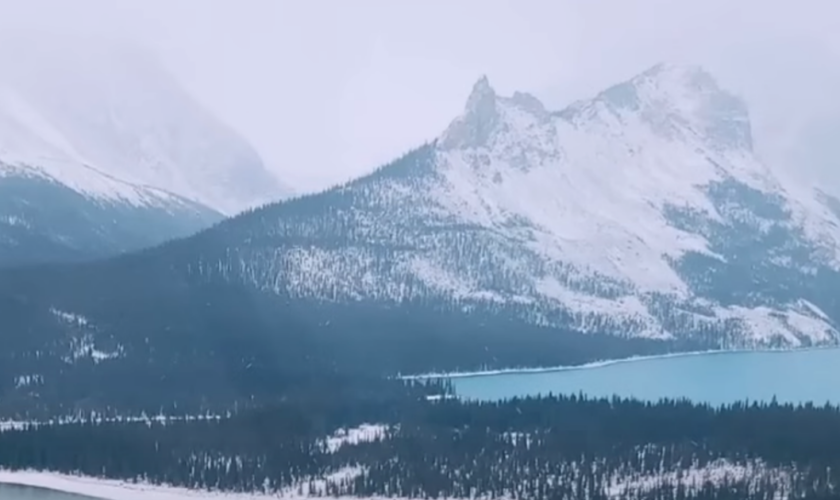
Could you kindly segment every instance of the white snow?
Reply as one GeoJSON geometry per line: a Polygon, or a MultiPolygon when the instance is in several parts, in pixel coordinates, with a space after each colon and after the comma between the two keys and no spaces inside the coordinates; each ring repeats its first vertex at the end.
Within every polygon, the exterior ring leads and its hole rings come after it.
{"type": "Polygon", "coordinates": [[[0,80],[0,177],[13,175],[18,176],[36,177],[60,183],[83,194],[102,200],[126,202],[136,206],[145,206],[176,202],[175,197],[162,190],[146,189],[142,186],[121,180],[93,167],[72,148],[64,137],[53,128],[43,117],[6,83],[0,80]]]}
{"type": "Polygon", "coordinates": [[[103,361],[118,358],[124,355],[124,349],[122,345],[117,344],[113,349],[106,351],[97,347],[94,325],[84,316],[79,314],[64,311],[51,307],[50,312],[62,322],[75,329],[68,337],[69,351],[62,359],[67,363],[74,363],[81,359],[90,359],[97,364],[103,361]]]}
{"type": "MultiPolygon", "coordinates": [[[[358,497],[329,497],[323,487],[326,480],[350,477],[359,473],[360,469],[348,467],[319,480],[314,479],[278,492],[268,493],[235,493],[193,490],[177,487],[153,485],[141,482],[134,483],[81,476],[75,476],[43,471],[9,471],[0,469],[0,483],[20,485],[45,488],[108,500],[175,500],[198,499],[252,500],[274,498],[298,499],[311,498],[339,498],[345,500],[358,497]],[[314,485],[315,495],[308,495],[308,484],[314,485]]],[[[794,475],[787,469],[767,466],[760,461],[753,461],[743,464],[732,463],[724,460],[719,460],[703,466],[692,464],[678,470],[669,470],[654,474],[643,475],[629,471],[618,472],[610,478],[611,486],[604,492],[611,498],[618,500],[633,492],[639,493],[647,491],[664,482],[675,485],[682,484],[690,491],[695,491],[708,483],[720,485],[727,481],[747,481],[753,486],[768,480],[788,490],[794,475]]],[[[400,497],[387,497],[393,500],[404,500],[400,497]]],[[[382,500],[386,497],[374,497],[367,498],[382,500]]],[[[571,463],[568,467],[575,468],[576,464],[571,463]]],[[[526,440],[528,436],[517,436],[526,440]]]]}
{"type": "Polygon", "coordinates": [[[812,192],[784,184],[753,154],[749,116],[745,106],[697,67],[662,64],[592,98],[551,114],[535,97],[519,93],[509,97],[498,96],[484,77],[475,85],[464,109],[430,148],[433,159],[414,175],[371,176],[340,188],[356,203],[351,207],[334,207],[307,220],[276,218],[265,231],[300,236],[283,241],[307,241],[277,248],[244,248],[228,261],[197,264],[197,272],[237,276],[259,288],[330,301],[374,299],[398,302],[431,295],[461,303],[465,309],[476,303],[515,305],[527,321],[549,325],[551,313],[563,312],[581,332],[604,331],[605,323],[617,335],[669,338],[700,329],[741,327],[743,346],[764,347],[780,339],[791,347],[839,340],[833,321],[817,308],[794,304],[725,307],[704,298],[675,269],[674,263],[691,252],[725,264],[725,257],[712,249],[710,225],[746,223],[759,235],[777,228],[796,236],[792,244],[806,243],[814,249],[812,263],[795,260],[787,252],[766,256],[767,261],[809,275],[821,265],[840,267],[840,220],[812,192]],[[735,204],[713,203],[708,187],[731,181],[777,201],[790,220],[773,218],[735,204]],[[678,227],[668,210],[680,210],[696,215],[700,223],[678,227]],[[349,244],[337,246],[329,242],[334,230],[351,239],[349,244]],[[673,307],[665,313],[654,308],[664,296],[673,307]]]}
{"type": "Polygon", "coordinates": [[[642,492],[649,491],[658,485],[667,482],[674,485],[681,484],[685,486],[688,494],[699,491],[706,484],[720,485],[730,482],[748,481],[753,489],[758,486],[760,481],[769,479],[779,486],[790,488],[793,475],[788,471],[779,467],[773,468],[759,461],[750,462],[746,464],[736,464],[723,460],[719,460],[703,466],[693,464],[687,467],[672,471],[648,475],[637,475],[629,477],[623,477],[619,476],[613,479],[613,484],[606,493],[612,498],[623,498],[632,492],[642,492]]]}
{"type": "MultiPolygon", "coordinates": [[[[535,279],[535,292],[575,311],[595,311],[623,319],[635,319],[646,325],[639,334],[650,337],[668,337],[637,297],[649,293],[660,293],[684,300],[695,300],[689,288],[670,263],[691,251],[724,260],[710,250],[704,235],[675,228],[664,216],[666,206],[692,209],[713,221],[723,220],[703,189],[712,182],[733,179],[759,191],[783,197],[792,216],[812,243],[823,248],[829,265],[840,266],[840,221],[821,204],[801,191],[786,192],[770,170],[751,155],[749,115],[702,70],[690,66],[661,65],[588,101],[578,103],[547,121],[541,109],[525,108],[513,99],[496,97],[486,80],[477,88],[482,94],[482,115],[478,116],[473,95],[465,111],[439,139],[444,146],[438,160],[446,182],[435,194],[435,202],[461,221],[496,231],[552,262],[571,266],[581,279],[607,277],[629,286],[633,292],[614,301],[573,291],[550,275],[535,279]],[[457,141],[469,120],[484,120],[498,129],[481,144],[457,141]],[[516,158],[527,158],[527,168],[514,168],[516,158]],[[495,99],[495,108],[485,102],[490,96],[495,99]],[[518,225],[528,230],[510,231],[518,225]]],[[[794,332],[818,342],[830,341],[837,333],[826,316],[760,307],[734,307],[726,309],[716,308],[718,320],[737,317],[744,326],[748,337],[758,341],[780,336],[792,345],[802,344],[794,332]]],[[[766,231],[770,221],[751,219],[752,223],[766,231]]],[[[455,290],[458,276],[447,278],[455,290]]],[[[752,216],[732,212],[728,216],[752,216]]],[[[691,321],[710,321],[700,316],[691,321]]]]}
{"type": "Polygon", "coordinates": [[[804,345],[799,337],[803,337],[819,343],[824,343],[838,336],[838,332],[822,311],[811,305],[814,309],[808,308],[795,309],[791,308],[775,309],[763,306],[752,308],[733,306],[719,310],[718,317],[724,317],[729,316],[741,320],[749,339],[759,342],[768,341],[774,339],[783,339],[787,345],[796,347],[804,345]]]}
{"type": "Polygon", "coordinates": [[[716,151],[706,144],[707,139],[691,132],[702,125],[705,94],[685,94],[682,73],[673,68],[676,75],[645,81],[635,86],[641,109],[616,109],[597,99],[579,105],[572,117],[545,122],[539,114],[525,118],[526,112],[510,100],[500,99],[497,107],[505,128],[487,144],[474,148],[447,150],[440,157],[447,187],[439,193],[438,202],[463,220],[501,230],[515,218],[528,221],[534,230],[521,241],[549,259],[570,263],[578,269],[633,283],[641,290],[687,295],[687,286],[666,261],[666,257],[679,257],[690,251],[710,253],[703,237],[674,228],[663,216],[664,206],[693,207],[715,219],[720,218],[702,190],[706,184],[729,175],[759,189],[768,189],[764,182],[770,175],[768,170],[739,151],[716,151]],[[674,125],[668,134],[660,132],[661,123],[651,123],[650,112],[666,113],[661,108],[676,108],[680,117],[695,118],[695,123],[674,125]],[[511,168],[509,151],[527,146],[534,161],[529,161],[527,170],[511,168]]]}
{"type": "Polygon", "coordinates": [[[11,226],[19,226],[28,228],[30,225],[26,220],[20,217],[8,215],[9,216],[0,216],[0,224],[5,224],[11,226]]]}
{"type": "Polygon", "coordinates": [[[637,322],[643,326],[642,330],[636,333],[648,338],[668,339],[674,337],[671,333],[663,330],[639,298],[635,295],[625,296],[614,300],[586,294],[571,290],[552,278],[545,278],[537,283],[536,291],[553,298],[574,313],[573,318],[578,324],[571,325],[582,331],[589,331],[593,329],[591,325],[587,324],[587,321],[604,314],[627,322],[637,322]]]}
{"type": "MultiPolygon", "coordinates": [[[[134,483],[96,478],[62,474],[44,471],[11,471],[0,469],[0,482],[46,488],[111,500],[177,500],[187,498],[223,498],[232,500],[264,498],[328,498],[325,483],[355,476],[361,472],[360,467],[346,467],[322,477],[304,479],[297,484],[269,494],[262,493],[244,494],[199,491],[167,486],[152,485],[141,482],[134,483]],[[314,496],[308,494],[310,487],[315,491],[314,496]]],[[[344,444],[354,444],[377,439],[384,436],[389,427],[381,424],[363,424],[358,427],[341,429],[325,439],[324,443],[329,451],[335,452],[344,444]]],[[[0,432],[22,428],[25,423],[19,422],[0,422],[0,432]]],[[[150,418],[164,422],[181,418],[158,416],[150,418]]],[[[123,421],[138,421],[149,420],[150,416],[130,419],[117,419],[123,421]]],[[[217,416],[195,416],[187,419],[219,418],[217,416]]]]}
{"type": "MultiPolygon", "coordinates": [[[[39,374],[32,374],[28,375],[19,375],[14,378],[14,384],[16,389],[25,388],[40,385],[44,383],[44,377],[39,374]]],[[[0,428],[2,428],[2,424],[0,424],[0,428]]]]}
{"type": "Polygon", "coordinates": [[[336,452],[343,444],[356,444],[362,442],[369,442],[384,437],[389,427],[381,424],[363,424],[358,427],[347,429],[340,429],[326,439],[325,443],[329,452],[336,452]]]}
{"type": "Polygon", "coordinates": [[[26,424],[23,422],[3,420],[0,420],[0,432],[22,429],[26,424]]]}
{"type": "Polygon", "coordinates": [[[79,327],[83,327],[88,326],[89,322],[87,318],[82,315],[77,314],[60,310],[55,308],[51,308],[50,311],[54,316],[67,323],[71,325],[79,327]]]}
{"type": "Polygon", "coordinates": [[[0,170],[9,175],[12,170],[53,180],[94,198],[140,205],[157,205],[183,198],[227,214],[287,196],[289,192],[264,166],[261,159],[248,143],[197,103],[152,55],[137,47],[105,41],[66,36],[26,36],[17,33],[0,37],[0,145],[0,170]]]}
{"type": "Polygon", "coordinates": [[[197,491],[188,489],[103,479],[80,476],[74,476],[56,473],[40,471],[6,471],[0,470],[0,483],[13,484],[50,489],[75,494],[89,496],[94,498],[110,500],[166,500],[207,499],[220,498],[234,500],[260,499],[268,496],[261,494],[240,494],[197,491]]]}
{"type": "Polygon", "coordinates": [[[107,351],[102,350],[96,347],[96,342],[94,336],[90,334],[85,334],[77,337],[71,338],[70,342],[71,346],[68,354],[61,359],[67,363],[74,363],[82,359],[90,359],[96,364],[108,360],[120,358],[124,355],[124,349],[121,345],[117,345],[115,349],[107,351]]]}

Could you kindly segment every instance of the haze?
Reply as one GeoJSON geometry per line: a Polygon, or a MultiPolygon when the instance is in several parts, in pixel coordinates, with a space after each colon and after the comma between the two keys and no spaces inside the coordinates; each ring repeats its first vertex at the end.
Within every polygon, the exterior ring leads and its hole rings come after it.
{"type": "Polygon", "coordinates": [[[459,112],[473,83],[485,73],[498,92],[531,91],[553,109],[587,96],[664,60],[699,63],[711,70],[723,85],[741,93],[750,104],[758,147],[769,162],[786,167],[789,174],[840,186],[840,173],[834,167],[840,158],[834,132],[840,132],[840,99],[835,96],[840,79],[840,3],[826,1],[702,1],[636,0],[632,1],[480,0],[395,2],[387,0],[326,1],[250,0],[245,1],[199,0],[0,0],[0,32],[85,33],[104,38],[126,38],[154,49],[196,97],[250,140],[279,177],[302,192],[319,189],[364,173],[440,133],[459,112]]]}

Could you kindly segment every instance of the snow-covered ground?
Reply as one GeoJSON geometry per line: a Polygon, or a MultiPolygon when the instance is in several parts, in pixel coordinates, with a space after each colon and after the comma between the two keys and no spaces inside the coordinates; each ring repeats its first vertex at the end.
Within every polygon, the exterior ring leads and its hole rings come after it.
{"type": "MultiPolygon", "coordinates": [[[[316,486],[316,495],[307,495],[309,482],[301,488],[291,487],[279,492],[267,493],[234,493],[192,490],[184,488],[111,480],[38,471],[10,471],[0,470],[0,484],[4,483],[43,488],[108,500],[183,500],[190,499],[259,500],[273,498],[296,499],[340,498],[348,500],[355,497],[332,497],[327,495],[323,488],[318,488],[319,480],[312,481],[316,486]]],[[[656,475],[643,475],[630,474],[625,477],[615,477],[606,492],[610,498],[619,499],[649,490],[666,481],[673,484],[682,483],[689,491],[702,488],[705,483],[720,484],[726,481],[747,481],[753,485],[767,479],[783,487],[782,492],[789,487],[791,479],[790,471],[771,469],[759,462],[747,465],[738,465],[719,460],[703,467],[691,466],[681,472],[674,471],[656,475]]],[[[331,474],[330,479],[354,474],[356,470],[350,468],[331,474]]],[[[377,500],[384,500],[385,497],[368,497],[377,500]]],[[[399,500],[396,496],[388,500],[399,500]]]]}
{"type": "MultiPolygon", "coordinates": [[[[654,475],[639,475],[615,478],[612,486],[607,491],[608,496],[612,498],[624,498],[636,493],[647,491],[663,483],[682,484],[689,494],[701,490],[705,484],[713,484],[717,485],[727,482],[732,483],[746,481],[750,484],[750,489],[755,489],[760,482],[768,481],[779,486],[781,491],[789,491],[793,474],[788,470],[780,468],[772,468],[759,461],[752,462],[745,465],[731,463],[724,460],[719,460],[701,467],[694,465],[685,468],[679,471],[672,471],[654,475]]],[[[783,494],[779,499],[788,497],[783,494]]]]}
{"type": "Polygon", "coordinates": [[[27,426],[76,424],[85,423],[115,423],[119,422],[128,423],[145,423],[150,426],[153,423],[165,425],[171,422],[187,421],[214,420],[218,420],[226,417],[214,414],[179,416],[155,415],[150,416],[146,415],[118,417],[108,417],[94,414],[86,417],[64,417],[43,421],[30,421],[0,420],[0,432],[14,430],[19,430],[27,426]]]}
{"type": "Polygon", "coordinates": [[[18,430],[24,427],[25,423],[23,422],[7,420],[2,420],[0,423],[0,432],[12,430],[18,430]]]}
{"type": "Polygon", "coordinates": [[[262,494],[240,494],[200,491],[164,486],[157,486],[139,483],[135,484],[122,481],[110,480],[40,471],[6,471],[0,470],[0,483],[5,483],[44,488],[109,500],[181,500],[186,498],[199,499],[211,498],[246,499],[267,498],[262,494]]]}
{"type": "MultiPolygon", "coordinates": [[[[106,500],[157,500],[214,499],[235,500],[280,498],[287,499],[315,499],[342,498],[348,500],[355,497],[333,497],[328,494],[327,484],[352,477],[362,472],[362,467],[344,467],[324,477],[312,477],[278,491],[245,493],[238,493],[189,489],[180,487],[71,475],[45,471],[12,471],[0,469],[0,483],[44,488],[106,500]]],[[[605,493],[615,500],[632,497],[666,483],[683,485],[690,491],[696,490],[709,483],[716,484],[745,481],[754,487],[761,481],[769,481],[781,487],[781,491],[789,491],[794,473],[791,469],[770,467],[758,460],[739,465],[721,459],[706,465],[690,464],[679,470],[664,470],[655,474],[641,474],[632,470],[618,471],[611,477],[605,493]]],[[[375,440],[384,437],[388,430],[388,426],[377,424],[364,424],[354,428],[341,429],[324,440],[329,452],[335,452],[343,445],[375,440]]],[[[14,429],[22,423],[6,422],[0,424],[0,428],[14,429]]],[[[528,435],[517,435],[518,439],[528,440],[528,435]]],[[[378,500],[385,500],[385,497],[369,497],[378,500]]],[[[388,500],[400,500],[394,496],[388,500]]]]}
{"type": "MultiPolygon", "coordinates": [[[[44,488],[109,500],[166,500],[220,498],[235,500],[273,498],[327,498],[326,485],[327,481],[350,477],[359,473],[362,469],[349,467],[337,471],[324,478],[312,478],[278,492],[266,493],[231,493],[212,491],[201,491],[178,487],[154,485],[140,482],[135,483],[129,482],[63,474],[45,471],[12,471],[0,469],[0,483],[13,484],[44,488]],[[302,494],[314,490],[315,496],[302,494]]],[[[358,427],[339,430],[325,439],[325,443],[330,452],[335,452],[344,444],[353,444],[378,439],[384,435],[389,427],[379,424],[363,424],[358,427]]],[[[0,425],[0,431],[19,429],[24,426],[25,422],[2,421],[0,425]]],[[[111,420],[143,422],[141,418],[110,419],[111,420]]],[[[171,419],[154,418],[149,419],[165,422],[171,419]]],[[[198,416],[186,420],[209,418],[206,416],[198,416]]]]}
{"type": "Polygon", "coordinates": [[[361,426],[348,429],[340,429],[326,439],[326,443],[327,447],[330,452],[336,452],[343,444],[356,444],[362,442],[367,442],[376,440],[384,436],[389,427],[378,424],[362,424],[361,426]]]}
{"type": "Polygon", "coordinates": [[[0,157],[12,170],[0,168],[0,176],[16,173],[53,180],[93,199],[126,202],[133,206],[144,206],[187,199],[227,215],[288,196],[291,191],[270,172],[249,142],[211,113],[181,86],[154,54],[130,44],[65,35],[0,33],[0,62],[4,70],[0,76],[0,157]]]}
{"type": "MultiPolygon", "coordinates": [[[[11,484],[49,489],[106,500],[179,500],[192,499],[196,500],[207,499],[246,500],[277,498],[293,499],[300,498],[356,498],[354,497],[331,497],[326,494],[324,486],[327,480],[351,476],[357,473],[357,469],[347,468],[332,474],[327,478],[306,482],[300,491],[297,486],[270,493],[238,493],[196,490],[170,486],[153,485],[146,483],[135,483],[82,476],[76,476],[44,471],[14,471],[0,470],[0,484],[11,484]],[[316,495],[312,496],[300,493],[308,491],[310,482],[315,486],[316,495]]],[[[370,497],[377,499],[381,497],[370,497]]]]}

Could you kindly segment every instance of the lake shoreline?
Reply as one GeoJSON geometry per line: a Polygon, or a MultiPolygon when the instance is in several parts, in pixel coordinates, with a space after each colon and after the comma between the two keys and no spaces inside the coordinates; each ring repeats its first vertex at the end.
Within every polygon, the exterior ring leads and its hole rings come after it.
{"type": "Polygon", "coordinates": [[[372,496],[367,497],[299,495],[294,488],[287,491],[264,492],[260,491],[245,492],[193,489],[174,486],[100,478],[89,476],[63,474],[56,472],[32,470],[13,471],[0,468],[0,485],[19,486],[45,490],[68,495],[76,495],[81,498],[71,500],[257,500],[363,500],[412,500],[404,497],[394,497],[372,496]]]}
{"type": "Polygon", "coordinates": [[[428,380],[451,379],[498,376],[503,375],[518,375],[559,372],[600,368],[619,364],[685,357],[734,354],[757,353],[783,353],[816,351],[840,349],[839,345],[824,345],[796,348],[777,348],[747,349],[691,351],[668,353],[664,354],[631,356],[627,358],[611,359],[591,362],[578,365],[570,365],[550,367],[520,368],[513,368],[490,370],[482,370],[467,372],[433,373],[399,376],[398,378],[404,380],[428,380]]]}
{"type": "MultiPolygon", "coordinates": [[[[98,497],[92,497],[51,487],[41,486],[36,486],[13,481],[7,482],[0,479],[0,492],[5,492],[10,491],[14,494],[15,490],[22,492],[25,496],[20,498],[30,499],[30,494],[34,492],[38,495],[47,495],[50,499],[55,498],[58,494],[62,499],[75,500],[111,500],[109,499],[102,499],[98,497]]],[[[19,498],[16,494],[13,498],[19,498]]]]}
{"type": "Polygon", "coordinates": [[[12,471],[0,468],[0,485],[19,486],[40,489],[70,495],[80,496],[82,500],[107,500],[204,500],[212,498],[223,500],[252,500],[262,498],[278,498],[274,496],[257,493],[237,493],[186,489],[170,486],[146,484],[84,476],[78,476],[46,471],[28,470],[12,471]]]}

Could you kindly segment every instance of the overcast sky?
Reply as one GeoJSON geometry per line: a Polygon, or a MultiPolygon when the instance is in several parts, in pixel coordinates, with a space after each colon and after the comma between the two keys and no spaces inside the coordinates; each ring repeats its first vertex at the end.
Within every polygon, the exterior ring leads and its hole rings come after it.
{"type": "Polygon", "coordinates": [[[0,0],[0,26],[66,32],[85,32],[132,38],[153,47],[200,100],[245,135],[286,182],[302,190],[316,189],[364,173],[441,132],[462,107],[473,83],[484,73],[498,92],[531,91],[555,108],[591,94],[665,59],[706,65],[724,83],[763,106],[765,129],[781,122],[807,102],[813,109],[825,108],[818,100],[836,92],[824,78],[812,76],[824,70],[836,75],[840,51],[840,3],[835,0],[576,0],[304,0],[0,0]],[[791,89],[812,89],[775,105],[791,89]],[[785,84],[766,87],[762,81],[770,77],[785,84]]]}

